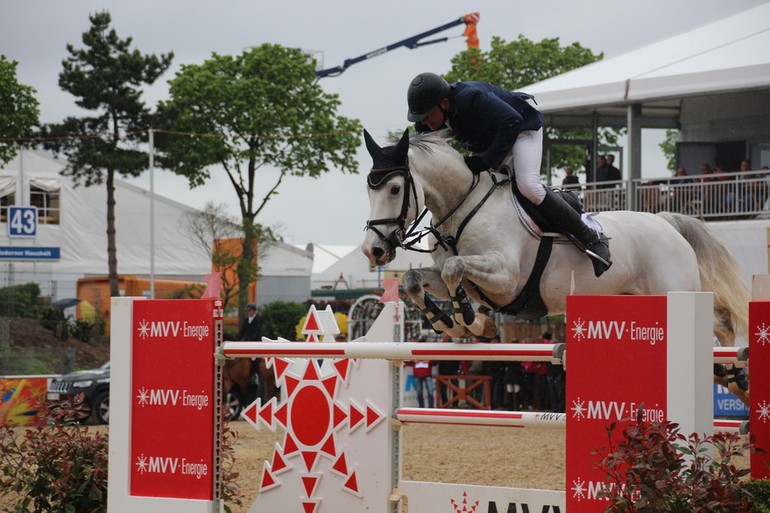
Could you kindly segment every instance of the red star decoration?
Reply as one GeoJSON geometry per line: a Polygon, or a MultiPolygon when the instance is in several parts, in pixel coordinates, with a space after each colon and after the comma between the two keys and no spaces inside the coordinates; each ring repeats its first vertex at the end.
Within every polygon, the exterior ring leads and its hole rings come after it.
{"type": "Polygon", "coordinates": [[[277,385],[285,387],[287,400],[279,405],[274,397],[263,405],[259,398],[242,412],[242,416],[258,429],[263,425],[274,431],[279,426],[286,431],[282,446],[277,443],[270,463],[265,461],[260,482],[261,493],[279,486],[282,482],[275,476],[292,469],[299,474],[306,497],[301,500],[303,511],[307,513],[319,513],[321,498],[314,496],[322,477],[321,460],[329,460],[326,469],[342,478],[342,490],[361,497],[357,474],[349,465],[344,451],[340,449],[335,435],[346,426],[350,433],[363,426],[367,433],[378,425],[385,417],[370,402],[360,405],[351,400],[347,406],[336,400],[341,382],[346,383],[350,375],[351,361],[346,359],[334,361],[330,367],[333,373],[329,376],[322,376],[316,359],[297,360],[296,365],[305,365],[299,376],[287,371],[293,361],[276,358],[271,362],[275,373],[277,385]],[[299,455],[299,460],[292,462],[299,455]]]}

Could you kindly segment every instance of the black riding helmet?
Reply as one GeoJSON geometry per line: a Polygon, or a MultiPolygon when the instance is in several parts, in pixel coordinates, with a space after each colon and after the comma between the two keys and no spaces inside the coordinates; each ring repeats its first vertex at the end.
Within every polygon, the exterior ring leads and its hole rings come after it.
{"type": "Polygon", "coordinates": [[[412,122],[418,122],[425,118],[430,111],[443,99],[450,95],[450,86],[444,78],[434,73],[427,72],[417,75],[411,82],[407,93],[408,109],[407,119],[412,122]]]}

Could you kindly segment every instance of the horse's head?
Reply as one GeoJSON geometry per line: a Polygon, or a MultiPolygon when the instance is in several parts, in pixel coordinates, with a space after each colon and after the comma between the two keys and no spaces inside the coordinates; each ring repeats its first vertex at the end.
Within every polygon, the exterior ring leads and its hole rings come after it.
{"type": "Polygon", "coordinates": [[[364,131],[366,146],[373,160],[373,165],[367,179],[371,210],[366,226],[366,235],[362,246],[362,250],[372,265],[384,265],[394,259],[396,248],[402,245],[408,227],[416,218],[422,207],[422,191],[420,185],[416,183],[410,171],[408,158],[409,142],[409,132],[405,131],[403,136],[395,146],[381,147],[364,131]]]}

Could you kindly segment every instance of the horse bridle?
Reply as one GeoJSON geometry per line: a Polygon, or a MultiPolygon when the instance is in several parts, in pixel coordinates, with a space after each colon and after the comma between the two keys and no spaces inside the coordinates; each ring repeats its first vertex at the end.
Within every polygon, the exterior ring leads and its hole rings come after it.
{"type": "Polygon", "coordinates": [[[392,175],[402,175],[404,179],[404,190],[401,208],[398,217],[367,220],[364,230],[371,230],[383,241],[394,247],[405,248],[404,242],[427,211],[423,211],[412,224],[412,229],[407,231],[406,221],[410,207],[409,194],[414,198],[415,209],[417,209],[418,202],[416,189],[409,165],[408,160],[405,164],[391,167],[371,170],[367,178],[369,188],[375,190],[383,186],[392,175]],[[387,237],[377,226],[395,223],[398,227],[387,237]]]}

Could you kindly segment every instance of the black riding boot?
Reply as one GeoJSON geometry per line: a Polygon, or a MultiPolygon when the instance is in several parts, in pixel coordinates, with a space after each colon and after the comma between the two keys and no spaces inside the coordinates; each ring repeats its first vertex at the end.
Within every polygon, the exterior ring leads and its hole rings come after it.
{"type": "Polygon", "coordinates": [[[612,265],[607,237],[598,235],[595,231],[584,224],[579,213],[566,202],[561,196],[546,187],[546,196],[542,203],[536,206],[537,211],[556,229],[562,232],[584,249],[587,254],[591,257],[596,277],[600,276],[612,265]]]}

